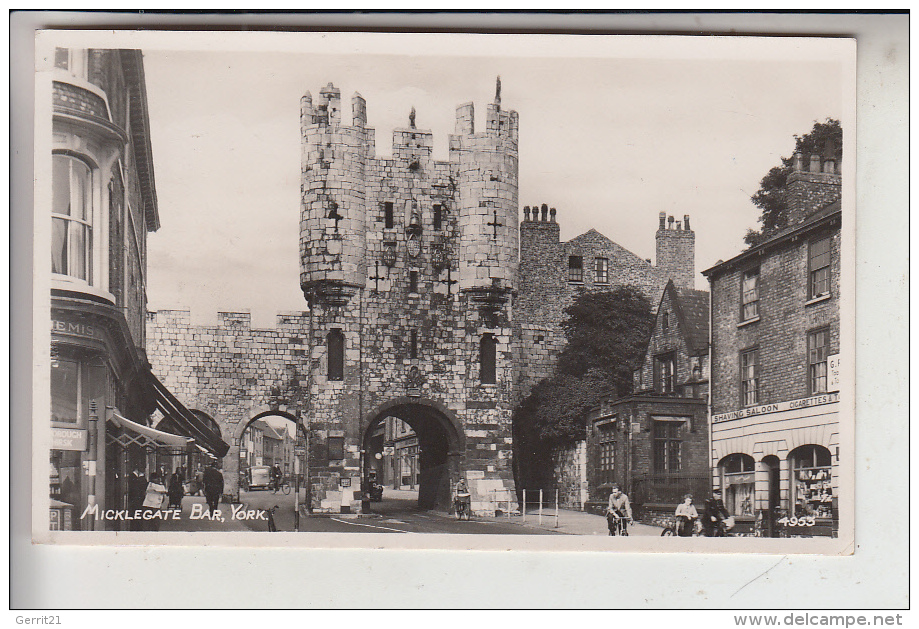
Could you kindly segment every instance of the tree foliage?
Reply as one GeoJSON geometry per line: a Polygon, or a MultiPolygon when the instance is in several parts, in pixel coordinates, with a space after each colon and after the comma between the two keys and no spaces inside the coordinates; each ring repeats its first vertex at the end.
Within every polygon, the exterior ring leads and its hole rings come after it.
{"type": "Polygon", "coordinates": [[[541,470],[546,471],[550,463],[548,459],[552,446],[584,438],[586,415],[605,397],[612,395],[616,397],[631,394],[632,372],[643,355],[653,322],[650,302],[638,290],[631,287],[619,287],[612,291],[583,293],[566,309],[567,319],[561,324],[569,343],[559,355],[555,375],[539,382],[514,412],[514,434],[518,461],[526,465],[517,467],[529,484],[539,483],[533,480],[541,470]]]}
{"type": "Polygon", "coordinates": [[[803,136],[795,135],[795,149],[790,156],[781,158],[781,166],[773,167],[761,180],[759,189],[751,198],[752,202],[762,210],[758,220],[760,224],[760,230],[748,230],[743,240],[750,246],[755,246],[788,225],[787,202],[786,191],[787,179],[793,168],[794,153],[802,153],[806,162],[814,153],[825,157],[834,156],[838,163],[842,158],[842,129],[838,120],[827,118],[825,122],[815,122],[812,130],[803,136]]]}

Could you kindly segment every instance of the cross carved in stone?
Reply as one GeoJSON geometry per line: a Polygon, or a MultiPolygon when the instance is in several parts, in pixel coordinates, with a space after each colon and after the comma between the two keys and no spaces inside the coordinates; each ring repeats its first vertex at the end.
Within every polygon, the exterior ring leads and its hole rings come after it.
{"type": "Polygon", "coordinates": [[[331,209],[328,215],[328,218],[334,220],[335,224],[334,228],[337,233],[338,231],[338,222],[345,217],[338,213],[338,204],[333,202],[331,205],[331,209]]]}
{"type": "Polygon", "coordinates": [[[504,225],[498,222],[497,211],[493,210],[494,219],[493,222],[488,222],[487,225],[493,227],[493,239],[497,239],[497,227],[504,225]]]}
{"type": "Polygon", "coordinates": [[[379,268],[379,261],[375,261],[375,274],[369,278],[375,282],[375,286],[374,291],[377,292],[379,291],[379,281],[387,279],[387,278],[380,275],[379,268]]]}
{"type": "Polygon", "coordinates": [[[446,285],[447,295],[450,296],[451,294],[451,285],[458,283],[457,280],[452,280],[452,269],[449,265],[447,268],[447,278],[439,280],[437,281],[446,285]]]}

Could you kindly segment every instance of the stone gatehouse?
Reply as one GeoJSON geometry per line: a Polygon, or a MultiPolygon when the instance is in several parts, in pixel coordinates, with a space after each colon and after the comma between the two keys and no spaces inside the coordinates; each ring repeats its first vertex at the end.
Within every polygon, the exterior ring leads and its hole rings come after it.
{"type": "Polygon", "coordinates": [[[420,506],[449,508],[452,485],[464,477],[473,495],[473,510],[485,514],[501,503],[515,509],[511,419],[513,407],[539,376],[549,374],[564,341],[558,328],[564,306],[577,292],[625,283],[641,286],[653,301],[671,275],[691,283],[693,232],[659,224],[657,266],[626,251],[593,230],[565,244],[559,241],[555,212],[518,218],[518,114],[502,107],[499,78],[494,101],[487,106],[484,129],[476,129],[473,103],[459,105],[446,162],[432,158],[433,134],[417,126],[414,108],[405,127],[394,130],[390,157],[376,157],[374,129],[367,126],[367,104],[357,92],[351,99],[351,125],[343,123],[340,90],[331,84],[301,99],[300,287],[305,297],[305,312],[279,315],[277,330],[252,330],[246,314],[223,313],[218,327],[189,327],[186,312],[159,312],[150,315],[150,357],[155,372],[190,407],[210,414],[233,441],[224,467],[235,484],[239,437],[251,418],[270,411],[298,417],[309,437],[309,476],[313,511],[359,511],[361,485],[375,455],[372,437],[388,416],[405,421],[418,437],[420,506]],[[579,255],[584,272],[579,282],[570,271],[579,255]]]}

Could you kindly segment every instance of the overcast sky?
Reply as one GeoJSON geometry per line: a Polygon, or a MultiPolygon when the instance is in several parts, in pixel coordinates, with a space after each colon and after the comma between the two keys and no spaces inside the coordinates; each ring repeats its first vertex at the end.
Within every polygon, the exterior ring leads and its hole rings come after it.
{"type": "MultiPolygon", "coordinates": [[[[453,131],[456,105],[474,100],[480,130],[487,104],[493,100],[496,75],[502,76],[502,107],[520,112],[519,202],[522,206],[545,203],[557,208],[563,241],[594,228],[642,258],[653,258],[658,212],[690,217],[696,236],[696,270],[701,271],[742,251],[745,229],[757,226],[758,211],[749,200],[765,173],[793,150],[795,134],[807,133],[816,119],[839,118],[848,130],[845,66],[825,51],[809,49],[799,40],[775,38],[740,48],[721,39],[644,42],[616,40],[613,47],[595,51],[597,38],[564,39],[503,37],[503,46],[495,47],[496,38],[455,40],[443,35],[418,50],[416,37],[392,48],[401,54],[353,54],[360,48],[333,41],[333,54],[318,54],[313,44],[277,52],[246,50],[144,50],[157,193],[162,228],[149,236],[149,309],[190,308],[193,322],[215,322],[217,310],[252,310],[255,325],[273,328],[275,312],[306,308],[299,286],[298,236],[300,168],[299,99],[307,89],[315,96],[330,81],[341,89],[345,122],[350,122],[350,96],[357,91],[367,99],[368,124],[376,129],[377,156],[390,155],[393,128],[407,126],[411,106],[417,109],[417,127],[434,131],[435,159],[447,159],[447,135],[453,131]]],[[[708,287],[699,274],[696,287],[708,287]]]]}

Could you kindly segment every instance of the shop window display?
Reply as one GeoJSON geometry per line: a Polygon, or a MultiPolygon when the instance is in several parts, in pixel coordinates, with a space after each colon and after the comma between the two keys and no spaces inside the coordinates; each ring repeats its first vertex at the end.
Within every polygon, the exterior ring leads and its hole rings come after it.
{"type": "Polygon", "coordinates": [[[719,466],[721,474],[725,506],[732,515],[739,516],[754,516],[754,474],[755,462],[751,456],[743,454],[732,454],[722,460],[719,466]]]}
{"type": "Polygon", "coordinates": [[[822,518],[832,518],[832,468],[830,451],[823,447],[815,445],[806,445],[795,449],[790,456],[792,472],[792,502],[794,506],[794,515],[799,518],[808,516],[822,518]]]}

